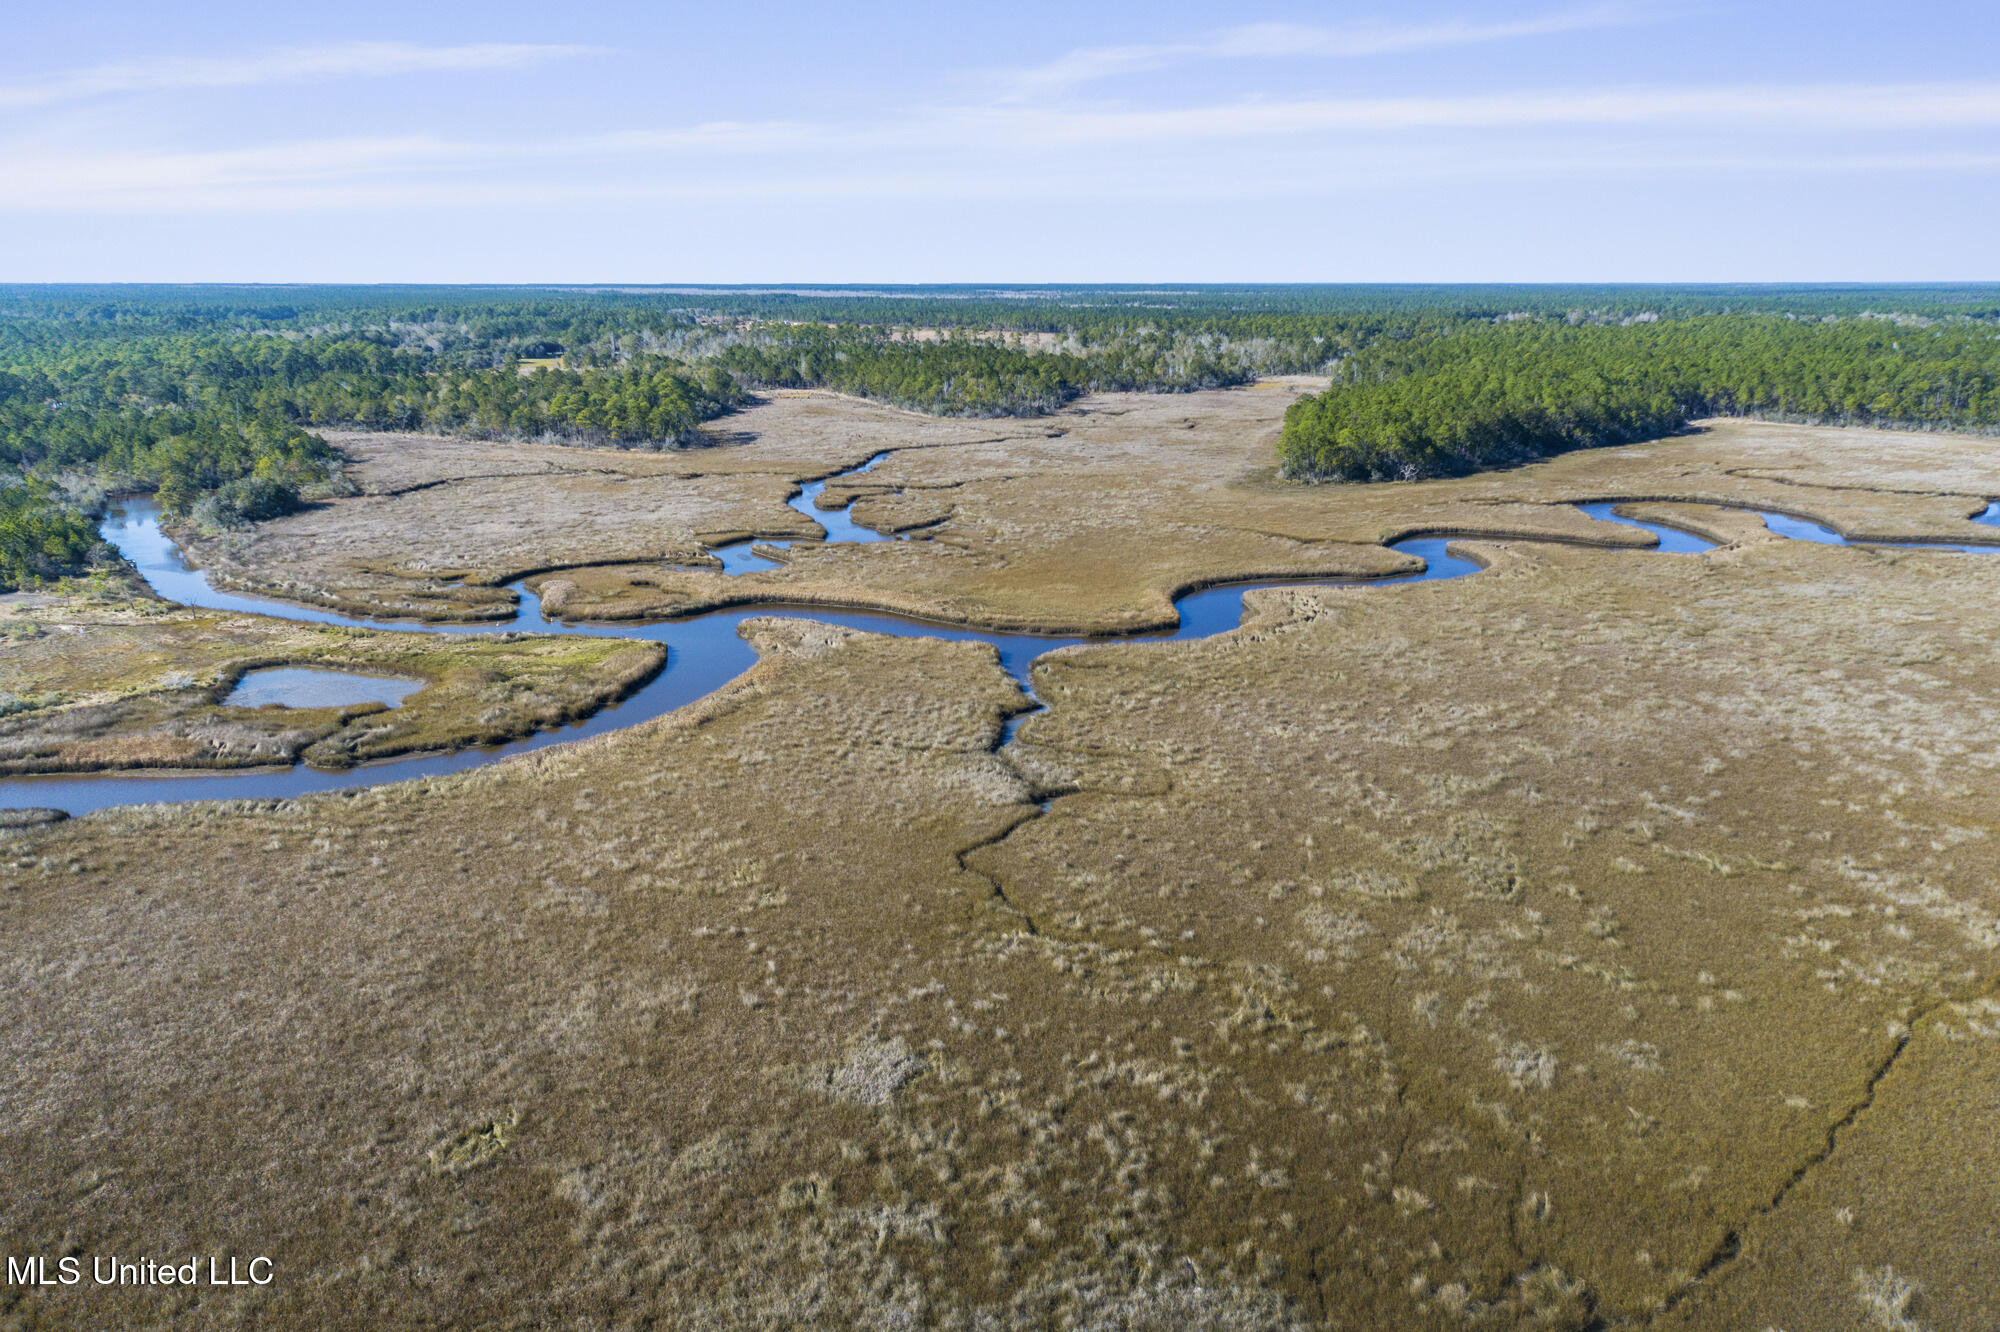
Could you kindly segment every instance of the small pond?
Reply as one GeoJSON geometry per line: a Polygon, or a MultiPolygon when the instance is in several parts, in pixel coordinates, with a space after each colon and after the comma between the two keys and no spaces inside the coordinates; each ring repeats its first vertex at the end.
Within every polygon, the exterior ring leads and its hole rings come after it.
{"type": "Polygon", "coordinates": [[[424,687],[424,681],[306,668],[273,668],[247,672],[223,702],[228,706],[252,708],[278,704],[293,708],[322,708],[376,702],[398,707],[406,696],[424,687]]]}

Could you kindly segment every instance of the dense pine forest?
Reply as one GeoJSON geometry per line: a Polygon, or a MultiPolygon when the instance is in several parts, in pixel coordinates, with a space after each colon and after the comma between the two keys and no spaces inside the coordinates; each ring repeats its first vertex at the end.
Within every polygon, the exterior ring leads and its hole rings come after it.
{"type": "Polygon", "coordinates": [[[1273,361],[1286,366],[1328,358],[1323,350],[1261,360],[1217,337],[1152,330],[1107,340],[1103,345],[1033,352],[985,338],[958,334],[935,341],[896,340],[883,330],[844,324],[834,328],[807,326],[759,332],[722,350],[717,363],[750,386],[824,387],[938,415],[1019,416],[1052,412],[1085,393],[1109,391],[1187,391],[1244,384],[1273,361]]]}
{"type": "Polygon", "coordinates": [[[0,287],[0,590],[76,573],[96,557],[93,520],[109,492],[154,491],[168,511],[207,530],[258,521],[350,488],[322,428],[420,430],[590,446],[676,448],[705,444],[703,426],[769,387],[824,387],[942,416],[1019,416],[1053,412],[1087,392],[1221,388],[1272,373],[1330,374],[1334,386],[1292,408],[1280,448],[1284,472],[1295,479],[1360,481],[1450,474],[1671,432],[1701,414],[1751,414],[1809,421],[1989,430],[2000,423],[2000,286],[1881,287],[989,287],[609,290],[476,288],[0,287]]]}
{"type": "Polygon", "coordinates": [[[1987,321],[1929,326],[1881,320],[1802,321],[1778,316],[1737,315],[1595,327],[1533,323],[1471,326],[1430,340],[1383,342],[1341,362],[1332,388],[1289,409],[1280,452],[1285,474],[1306,479],[1385,480],[1460,474],[1582,447],[1620,443],[1672,433],[1699,416],[1737,415],[1829,424],[1985,430],[2000,424],[2000,328],[1987,321]]]}
{"type": "Polygon", "coordinates": [[[0,591],[9,591],[73,572],[91,555],[97,539],[87,516],[76,506],[51,497],[47,486],[27,481],[0,489],[0,591]]]}

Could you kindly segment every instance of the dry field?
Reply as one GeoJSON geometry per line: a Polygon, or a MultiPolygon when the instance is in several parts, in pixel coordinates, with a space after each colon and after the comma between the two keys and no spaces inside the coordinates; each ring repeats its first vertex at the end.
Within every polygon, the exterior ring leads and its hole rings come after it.
{"type": "MultiPolygon", "coordinates": [[[[1001,756],[993,744],[1021,697],[986,647],[757,620],[758,667],[718,695],[661,721],[457,776],[293,803],[150,807],[0,835],[0,1031],[11,1076],[0,1093],[8,1252],[271,1254],[280,1279],[259,1292],[6,1291],[16,1326],[1251,1328],[1963,1329],[2000,1325],[2000,887],[1992,867],[2000,814],[2000,558],[1789,543],[1693,499],[1777,506],[1863,533],[1961,538],[2000,474],[1990,441],[1742,425],[1458,482],[1305,491],[1268,479],[1279,390],[1092,402],[1080,413],[1004,432],[813,398],[773,400],[709,459],[454,446],[492,466],[736,464],[674,482],[739,530],[762,523],[727,495],[755,480],[774,525],[787,484],[933,430],[868,475],[862,517],[943,515],[929,541],[800,552],[772,595],[856,588],[873,601],[1026,622],[1143,623],[1184,582],[1286,568],[1395,568],[1374,542],[1415,529],[1633,540],[1553,502],[1620,497],[1734,543],[1700,557],[1479,540],[1488,571],[1456,582],[1254,593],[1245,629],[1207,642],[1074,647],[1044,661],[1035,683],[1048,706],[1001,756]]],[[[270,542],[333,594],[374,595],[337,573],[396,545],[460,568],[535,567],[536,518],[454,531],[395,527],[390,506],[462,485],[439,475],[429,487],[269,525],[244,544],[245,571],[270,542]]],[[[481,497],[601,483],[554,471],[462,486],[481,497]]],[[[430,448],[380,440],[371,485],[410,447],[409,477],[447,470],[430,448]]],[[[607,574],[590,592],[628,611],[652,590],[607,574]]]]}

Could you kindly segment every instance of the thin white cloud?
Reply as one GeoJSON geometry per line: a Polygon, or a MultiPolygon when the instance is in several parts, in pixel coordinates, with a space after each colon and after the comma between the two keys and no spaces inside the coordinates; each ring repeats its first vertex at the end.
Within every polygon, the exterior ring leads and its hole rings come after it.
{"type": "MultiPolygon", "coordinates": [[[[82,175],[34,182],[14,213],[95,213],[138,216],[441,211],[566,205],[673,204],[800,206],[847,203],[1119,199],[1188,203],[1229,199],[1377,199],[1398,189],[1495,179],[1600,180],[1668,173],[1746,176],[2000,175],[2000,153],[1774,154],[1640,150],[1582,154],[1490,153],[1458,149],[1419,153],[1339,149],[1303,154],[1255,154],[1217,166],[1192,188],[1184,173],[1155,170],[1136,162],[1107,167],[1075,162],[1028,171],[998,171],[972,166],[930,171],[877,163],[852,171],[802,168],[785,174],[751,171],[689,178],[667,172],[621,180],[594,175],[555,179],[500,174],[445,178],[415,166],[365,175],[291,169],[247,170],[241,161],[178,179],[114,182],[82,175]]],[[[11,188],[23,179],[21,172],[0,171],[0,183],[11,188]]]]}
{"type": "Polygon", "coordinates": [[[39,133],[0,143],[0,213],[281,211],[298,208],[466,207],[511,200],[1062,197],[1065,193],[1208,197],[1228,192],[1319,194],[1498,172],[1575,177],[1650,169],[1833,172],[1991,171],[1990,132],[2000,126],[2000,83],[1605,89],[1484,95],[1242,102],[1162,109],[984,107],[932,108],[887,119],[815,124],[797,121],[737,122],[508,140],[470,140],[427,134],[332,138],[204,150],[56,143],[39,133]]]}
{"type": "MultiPolygon", "coordinates": [[[[1258,100],[1164,109],[1073,108],[997,108],[959,112],[958,124],[990,126],[995,136],[1026,144],[1094,144],[1437,129],[1483,130],[1565,126],[1584,127],[1655,126],[1679,129],[1889,131],[2000,126],[2000,84],[1916,85],[1609,89],[1454,96],[1258,100]]],[[[935,128],[950,128],[953,118],[944,118],[935,128]]]]}
{"type": "Polygon", "coordinates": [[[37,80],[0,84],[0,107],[34,107],[117,94],[297,83],[430,72],[480,71],[517,68],[584,53],[592,48],[568,45],[526,44],[479,44],[428,46],[405,42],[350,42],[325,46],[280,48],[238,57],[165,56],[89,67],[37,80]]]}
{"type": "Polygon", "coordinates": [[[1279,23],[1252,24],[1216,31],[1197,41],[1080,48],[1040,67],[1002,72],[997,77],[1003,100],[1018,101],[1067,92],[1083,84],[1124,74],[1154,70],[1203,60],[1313,57],[1353,58],[1495,42],[1630,25],[1645,19],[1628,5],[1603,4],[1499,21],[1458,18],[1426,23],[1400,24],[1371,21],[1332,26],[1279,23]]]}
{"type": "Polygon", "coordinates": [[[1747,86],[1588,89],[1472,95],[1234,101],[1176,108],[971,106],[927,108],[889,119],[832,124],[793,121],[721,122],[659,130],[635,130],[563,141],[563,151],[574,153],[652,151],[722,155],[985,149],[999,152],[1157,144],[1171,147],[1195,140],[1257,140],[1332,134],[1641,127],[1738,133],[1838,131],[1884,133],[2000,127],[2000,83],[1975,84],[1747,86]]]}
{"type": "Polygon", "coordinates": [[[1215,56],[1240,58],[1302,56],[1353,57],[1487,43],[1633,25],[1647,20],[1640,12],[1627,6],[1608,4],[1558,11],[1512,20],[1482,22],[1463,18],[1425,24],[1402,25],[1368,22],[1336,27],[1273,23],[1247,25],[1219,33],[1211,48],[1215,56]]]}

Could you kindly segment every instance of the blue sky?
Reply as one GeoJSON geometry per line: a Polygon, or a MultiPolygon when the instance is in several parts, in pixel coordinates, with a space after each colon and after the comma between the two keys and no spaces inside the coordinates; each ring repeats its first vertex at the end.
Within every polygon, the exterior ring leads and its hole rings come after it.
{"type": "Polygon", "coordinates": [[[357,3],[335,6],[90,4],[20,11],[0,52],[0,281],[1449,281],[1993,279],[2000,226],[2000,7],[1988,3],[1377,3],[956,5],[357,3]]]}

